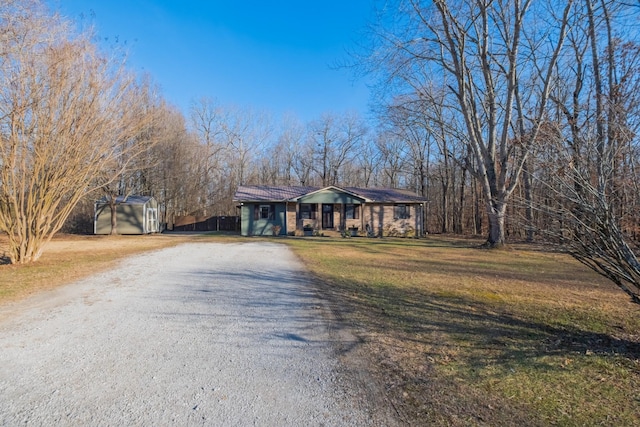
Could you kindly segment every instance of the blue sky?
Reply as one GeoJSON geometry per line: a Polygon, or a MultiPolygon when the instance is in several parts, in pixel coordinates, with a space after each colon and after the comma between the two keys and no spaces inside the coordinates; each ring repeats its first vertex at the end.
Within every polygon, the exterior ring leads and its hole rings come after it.
{"type": "Polygon", "coordinates": [[[130,55],[129,62],[132,70],[148,72],[161,87],[166,99],[186,113],[192,100],[202,97],[216,98],[222,105],[234,105],[268,111],[277,117],[291,112],[304,121],[313,120],[325,112],[357,111],[366,117],[369,94],[364,81],[345,68],[336,69],[335,65],[350,59],[346,53],[358,45],[372,12],[373,2],[365,0],[280,1],[184,0],[49,0],[50,6],[76,21],[93,25],[99,37],[109,43],[126,43],[130,55]]]}

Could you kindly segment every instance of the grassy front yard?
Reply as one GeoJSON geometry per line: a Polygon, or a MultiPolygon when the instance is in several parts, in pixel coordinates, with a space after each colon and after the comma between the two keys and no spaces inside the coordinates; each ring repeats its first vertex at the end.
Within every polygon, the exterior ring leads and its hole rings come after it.
{"type": "MultiPolygon", "coordinates": [[[[316,278],[318,288],[341,320],[354,329],[361,339],[359,351],[370,360],[369,368],[388,392],[388,398],[408,425],[521,425],[617,425],[640,425],[640,307],[630,303],[623,292],[564,255],[516,244],[500,252],[476,249],[480,241],[435,236],[424,240],[400,239],[333,238],[268,240],[289,244],[316,278]]],[[[53,241],[39,262],[25,266],[0,265],[0,304],[57,286],[113,266],[115,261],[128,255],[189,241],[252,242],[235,236],[60,236],[53,241]]],[[[6,242],[0,235],[0,255],[6,242]]]]}
{"type": "Polygon", "coordinates": [[[373,360],[373,367],[401,416],[410,424],[464,425],[640,425],[640,307],[630,303],[622,292],[567,256],[524,246],[498,251],[476,249],[480,241],[431,236],[425,240],[393,239],[321,239],[288,241],[318,280],[319,291],[328,297],[335,312],[346,322],[356,328],[373,360]]]}

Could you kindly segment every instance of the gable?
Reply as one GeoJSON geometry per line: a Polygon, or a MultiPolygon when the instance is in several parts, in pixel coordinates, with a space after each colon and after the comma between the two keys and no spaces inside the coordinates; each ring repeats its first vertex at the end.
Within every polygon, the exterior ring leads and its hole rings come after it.
{"type": "Polygon", "coordinates": [[[340,191],[336,188],[326,188],[303,196],[297,199],[298,203],[327,204],[362,204],[365,200],[352,194],[340,191]]]}

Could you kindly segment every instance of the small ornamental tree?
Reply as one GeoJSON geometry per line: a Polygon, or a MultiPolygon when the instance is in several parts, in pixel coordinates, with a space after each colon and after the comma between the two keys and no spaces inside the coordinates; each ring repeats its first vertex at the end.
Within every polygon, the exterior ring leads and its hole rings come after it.
{"type": "MultiPolygon", "coordinates": [[[[122,153],[118,149],[119,143],[135,138],[150,119],[139,97],[140,89],[135,79],[125,71],[121,63],[114,62],[99,52],[91,40],[91,34],[74,34],[69,23],[57,16],[52,15],[37,1],[17,0],[0,2],[0,230],[8,234],[10,262],[23,264],[37,260],[41,255],[44,246],[63,225],[73,208],[83,196],[94,190],[104,165],[112,163],[122,153]]],[[[117,171],[109,179],[115,180],[121,171],[117,171]]]]}

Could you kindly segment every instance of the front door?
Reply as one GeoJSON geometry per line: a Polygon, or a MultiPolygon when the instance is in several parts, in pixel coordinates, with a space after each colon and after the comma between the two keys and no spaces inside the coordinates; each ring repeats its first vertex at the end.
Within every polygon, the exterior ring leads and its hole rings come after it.
{"type": "Polygon", "coordinates": [[[330,229],[334,228],[334,204],[322,204],[322,229],[330,229]]]}

